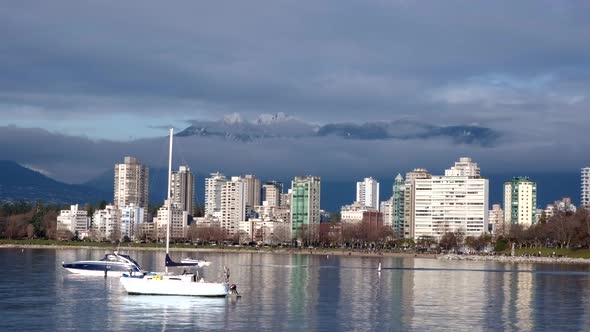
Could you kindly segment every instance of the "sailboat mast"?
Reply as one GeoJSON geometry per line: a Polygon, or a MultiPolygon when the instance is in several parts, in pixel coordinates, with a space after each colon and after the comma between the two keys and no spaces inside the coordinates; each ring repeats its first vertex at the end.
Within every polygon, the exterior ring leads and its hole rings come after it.
{"type": "MultiPolygon", "coordinates": [[[[171,190],[172,162],[173,140],[173,133],[174,129],[170,127],[169,148],[168,173],[168,180],[167,201],[166,199],[167,205],[167,222],[166,245],[166,255],[170,254],[169,253],[169,241],[172,215],[171,206],[171,190]]],[[[168,267],[166,267],[166,274],[168,271],[168,267]]]]}

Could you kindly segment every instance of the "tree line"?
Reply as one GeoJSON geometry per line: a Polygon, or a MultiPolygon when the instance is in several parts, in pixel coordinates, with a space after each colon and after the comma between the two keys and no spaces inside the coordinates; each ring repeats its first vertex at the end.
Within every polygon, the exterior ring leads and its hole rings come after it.
{"type": "MultiPolygon", "coordinates": [[[[540,222],[527,227],[517,224],[505,225],[503,234],[495,234],[492,238],[488,233],[477,237],[466,236],[462,231],[444,233],[438,241],[428,238],[419,239],[415,241],[394,233],[391,227],[369,222],[355,224],[343,223],[334,218],[328,222],[315,225],[303,225],[291,233],[291,224],[275,225],[274,229],[266,228],[257,228],[253,235],[240,232],[231,236],[223,229],[217,226],[205,227],[193,224],[188,227],[186,239],[181,240],[211,242],[231,241],[235,243],[241,243],[253,241],[276,244],[290,242],[293,238],[306,246],[367,248],[372,247],[380,248],[405,246],[406,247],[435,248],[446,251],[456,251],[466,248],[478,252],[493,246],[496,251],[502,251],[514,245],[518,248],[590,248],[590,213],[588,209],[580,208],[575,212],[558,210],[551,218],[542,218],[540,222]]],[[[60,210],[70,208],[68,206],[37,202],[8,202],[0,203],[0,238],[13,239],[37,238],[52,239],[61,239],[57,231],[57,218],[60,210]]],[[[96,209],[104,208],[107,202],[101,201],[94,205],[90,203],[85,206],[90,217],[96,209]]],[[[143,236],[144,240],[157,241],[157,237],[143,236]]],[[[195,212],[202,213],[202,207],[198,206],[195,212]]],[[[150,208],[155,210],[157,206],[150,208]]]]}
{"type": "Polygon", "coordinates": [[[5,202],[0,204],[0,237],[8,239],[40,238],[57,239],[57,217],[63,206],[52,204],[43,204],[40,200],[34,203],[26,202],[5,202]]]}
{"type": "Polygon", "coordinates": [[[516,224],[510,225],[506,233],[499,236],[496,242],[507,243],[514,243],[519,248],[586,248],[590,247],[590,210],[581,208],[575,212],[558,210],[553,216],[544,220],[527,228],[516,224]]]}

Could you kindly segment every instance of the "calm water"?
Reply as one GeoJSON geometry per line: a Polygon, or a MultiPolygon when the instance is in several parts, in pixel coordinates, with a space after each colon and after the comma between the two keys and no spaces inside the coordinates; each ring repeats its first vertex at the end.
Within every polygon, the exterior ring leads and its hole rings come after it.
{"type": "MultiPolygon", "coordinates": [[[[243,297],[237,300],[175,297],[132,296],[125,293],[117,278],[85,277],[71,275],[61,267],[61,262],[85,259],[98,259],[108,251],[83,249],[62,250],[38,249],[0,249],[0,331],[33,331],[37,330],[82,331],[226,330],[237,331],[395,331],[399,330],[418,331],[437,330],[460,331],[590,331],[590,267],[577,265],[504,264],[492,262],[465,262],[404,258],[380,258],[232,253],[203,253],[198,256],[214,262],[206,271],[207,279],[220,279],[223,265],[232,267],[232,279],[243,297]],[[383,267],[381,275],[375,269],[380,261],[383,267]]],[[[130,255],[147,269],[163,270],[164,253],[149,251],[131,251],[130,255]]],[[[171,257],[178,259],[197,254],[174,252],[171,257]]]]}

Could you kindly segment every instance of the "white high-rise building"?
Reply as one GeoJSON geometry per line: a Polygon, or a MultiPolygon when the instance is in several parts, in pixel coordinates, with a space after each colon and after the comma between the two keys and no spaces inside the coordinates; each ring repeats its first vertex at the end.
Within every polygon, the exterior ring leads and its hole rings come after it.
{"type": "Polygon", "coordinates": [[[128,206],[133,203],[136,206],[141,207],[147,210],[149,202],[149,168],[141,164],[137,158],[133,157],[124,157],[124,164],[116,164],[115,167],[114,192],[114,205],[118,207],[128,206]]]}
{"type": "Polygon", "coordinates": [[[414,223],[415,230],[414,235],[416,239],[423,237],[432,237],[438,239],[446,232],[462,231],[468,236],[478,236],[488,231],[489,184],[487,179],[458,176],[434,176],[430,179],[415,179],[415,206],[414,223]]]}
{"type": "Polygon", "coordinates": [[[445,176],[433,176],[429,178],[413,180],[413,206],[414,238],[428,237],[438,239],[446,232],[462,231],[467,236],[478,236],[488,231],[489,181],[480,177],[477,165],[471,162],[471,158],[461,158],[460,162],[450,169],[445,170],[445,176]],[[467,176],[463,174],[471,174],[467,176]]]}
{"type": "Polygon", "coordinates": [[[581,169],[581,197],[580,206],[581,206],[585,208],[590,208],[590,167],[586,167],[581,169]]]}
{"type": "MultiPolygon", "coordinates": [[[[420,179],[430,179],[432,176],[427,169],[421,168],[416,168],[412,171],[406,173],[405,183],[401,187],[398,195],[404,196],[397,201],[401,204],[400,200],[403,201],[403,208],[399,208],[404,211],[398,211],[403,217],[397,218],[403,220],[403,225],[402,229],[404,238],[414,239],[415,223],[415,180],[420,179]]],[[[395,196],[395,189],[394,194],[395,196]]]]}
{"type": "Polygon", "coordinates": [[[93,216],[93,224],[95,228],[99,231],[102,238],[110,240],[121,240],[122,238],[120,224],[121,220],[120,211],[116,206],[112,205],[106,205],[104,209],[100,210],[96,210],[93,216]]]}
{"type": "Polygon", "coordinates": [[[162,239],[165,238],[169,220],[171,221],[170,228],[170,238],[175,239],[179,239],[186,238],[187,229],[188,225],[188,212],[182,209],[178,206],[172,205],[169,213],[168,204],[168,200],[166,200],[163,206],[158,210],[157,215],[155,219],[156,228],[158,233],[158,238],[162,239]],[[168,214],[171,213],[171,216],[168,214]]]}
{"type": "Polygon", "coordinates": [[[246,220],[246,196],[244,180],[240,177],[232,177],[230,181],[226,181],[221,188],[221,209],[220,224],[222,228],[224,228],[227,234],[233,235],[239,232],[239,222],[246,220]]]}
{"type": "Polygon", "coordinates": [[[383,225],[386,226],[393,227],[394,211],[394,197],[392,197],[386,201],[381,202],[380,209],[379,211],[383,214],[383,225]]]}
{"type": "Polygon", "coordinates": [[[504,218],[505,226],[508,227],[512,224],[518,224],[527,227],[535,223],[536,223],[537,197],[537,187],[535,182],[531,181],[526,177],[516,177],[504,184],[504,218]]]}
{"type": "Polygon", "coordinates": [[[356,201],[365,206],[378,210],[380,201],[379,200],[379,184],[376,180],[371,177],[363,179],[363,182],[357,182],[356,201]]]}
{"type": "Polygon", "coordinates": [[[69,210],[61,210],[59,215],[57,218],[57,230],[65,230],[69,231],[73,234],[78,233],[78,237],[82,238],[86,237],[88,233],[88,229],[90,225],[90,219],[88,216],[87,211],[79,208],[78,204],[74,205],[71,205],[69,210]]]}
{"type": "Polygon", "coordinates": [[[214,173],[211,173],[209,177],[205,179],[205,216],[221,217],[221,193],[223,185],[229,180],[222,174],[218,172],[214,173]]]}
{"type": "Polygon", "coordinates": [[[141,226],[144,222],[145,214],[145,210],[138,206],[132,204],[128,206],[119,207],[120,213],[120,225],[121,237],[129,236],[129,239],[134,240],[137,231],[141,226]]]}
{"type": "Polygon", "coordinates": [[[189,215],[193,215],[193,211],[195,196],[195,189],[194,176],[188,166],[180,166],[178,171],[171,173],[171,191],[172,205],[181,210],[186,211],[189,215]]]}
{"type": "Polygon", "coordinates": [[[480,169],[476,163],[472,162],[472,159],[468,157],[461,157],[459,161],[454,163],[456,164],[449,169],[445,170],[445,176],[459,176],[476,177],[480,177],[480,169]]]}

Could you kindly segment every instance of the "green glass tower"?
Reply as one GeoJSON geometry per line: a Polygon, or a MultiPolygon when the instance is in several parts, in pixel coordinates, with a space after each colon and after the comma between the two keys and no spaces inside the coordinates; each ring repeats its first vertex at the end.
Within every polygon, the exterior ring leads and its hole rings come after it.
{"type": "Polygon", "coordinates": [[[393,189],[393,225],[393,230],[396,235],[400,237],[404,237],[404,196],[405,182],[401,174],[398,174],[395,179],[393,189]]]}
{"type": "Polygon", "coordinates": [[[315,225],[320,223],[320,178],[313,176],[300,176],[293,179],[291,189],[292,189],[291,208],[292,238],[297,239],[304,235],[300,233],[305,229],[305,225],[315,225]]]}

